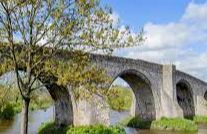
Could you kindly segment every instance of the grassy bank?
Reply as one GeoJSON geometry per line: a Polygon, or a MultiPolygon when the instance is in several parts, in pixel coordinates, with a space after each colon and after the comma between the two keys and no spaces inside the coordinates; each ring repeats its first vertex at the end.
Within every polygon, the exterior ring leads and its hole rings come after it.
{"type": "MultiPolygon", "coordinates": [[[[6,104],[4,104],[4,106],[0,108],[0,119],[4,119],[9,120],[13,118],[16,114],[21,112],[22,107],[22,103],[20,102],[10,102],[6,104]]],[[[52,104],[52,102],[50,101],[38,101],[38,103],[36,102],[31,102],[30,107],[29,106],[30,111],[41,109],[45,109],[51,106],[52,104]]]]}
{"type": "Polygon", "coordinates": [[[207,123],[207,116],[194,116],[193,119],[194,122],[197,123],[207,123]]]}
{"type": "Polygon", "coordinates": [[[113,126],[107,127],[102,125],[86,126],[74,127],[70,127],[64,126],[66,127],[61,127],[61,128],[56,126],[54,123],[55,122],[48,122],[44,124],[39,128],[38,133],[39,134],[125,134],[125,130],[122,128],[117,126],[113,126]]]}
{"type": "Polygon", "coordinates": [[[151,129],[166,130],[181,131],[197,131],[198,129],[198,128],[195,122],[190,120],[177,118],[162,118],[162,119],[155,121],[153,121],[151,125],[151,129]]]}
{"type": "Polygon", "coordinates": [[[181,131],[197,131],[198,129],[197,125],[194,121],[186,119],[176,118],[162,118],[159,120],[154,121],[150,121],[144,120],[138,117],[131,117],[121,121],[120,124],[121,125],[135,128],[144,129],[149,129],[164,130],[181,131]]]}
{"type": "MultiPolygon", "coordinates": [[[[7,119],[5,120],[12,119],[17,113],[21,112],[22,106],[22,100],[20,97],[18,89],[4,86],[2,85],[0,85],[0,119],[7,119]]],[[[47,92],[38,90],[32,95],[32,100],[31,100],[29,109],[32,111],[33,110],[42,109],[47,108],[52,105],[52,100],[50,96],[49,96],[47,92]]]]}
{"type": "Polygon", "coordinates": [[[66,134],[68,129],[71,127],[64,126],[60,127],[56,126],[54,122],[50,121],[49,122],[43,123],[38,130],[38,134],[66,134]]]}

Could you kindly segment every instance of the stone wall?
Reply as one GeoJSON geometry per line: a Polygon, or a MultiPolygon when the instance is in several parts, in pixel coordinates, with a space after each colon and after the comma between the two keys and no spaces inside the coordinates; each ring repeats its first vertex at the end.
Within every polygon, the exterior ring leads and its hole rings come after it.
{"type": "MultiPolygon", "coordinates": [[[[110,77],[114,80],[118,77],[128,73],[130,78],[130,74],[136,75],[143,80],[148,83],[152,91],[154,103],[155,103],[156,115],[157,119],[164,116],[167,117],[183,117],[183,111],[178,103],[177,98],[176,85],[180,79],[185,80],[189,82],[192,88],[193,93],[193,100],[195,107],[195,114],[200,115],[206,115],[207,107],[206,109],[207,102],[205,98],[204,99],[204,94],[207,92],[206,83],[188,74],[187,74],[175,69],[177,68],[173,65],[163,65],[147,62],[142,60],[138,60],[116,57],[100,55],[91,55],[92,62],[101,68],[105,69],[110,77]]],[[[134,81],[135,78],[131,78],[132,80],[124,80],[130,85],[135,85],[139,83],[139,81],[134,81]]],[[[140,93],[134,91],[135,95],[138,97],[140,93]]]]}
{"type": "MultiPolygon", "coordinates": [[[[152,93],[151,97],[150,94],[145,97],[150,99],[148,99],[142,100],[143,103],[146,102],[152,105],[154,105],[155,109],[155,113],[152,109],[148,113],[144,112],[146,108],[146,104],[145,107],[143,104],[143,109],[138,111],[139,108],[138,105],[141,101],[137,102],[137,107],[138,108],[135,108],[137,115],[140,111],[143,115],[144,113],[150,115],[147,113],[155,114],[155,118],[159,118],[162,117],[161,95],[162,83],[162,65],[161,65],[140,60],[134,60],[123,58],[107,56],[99,55],[92,55],[92,63],[96,64],[98,67],[103,68],[107,71],[107,73],[112,79],[111,83],[118,77],[122,77],[134,90],[135,98],[137,98],[137,100],[141,100],[139,96],[140,96],[145,94],[145,90],[141,90],[140,92],[137,92],[139,88],[136,89],[135,87],[139,87],[139,84],[144,82],[139,81],[141,80],[148,84],[150,90],[147,90],[152,93]],[[128,74],[128,78],[123,78],[124,73],[126,77],[128,74]],[[140,78],[137,81],[136,78],[140,78]],[[132,77],[137,76],[134,78],[132,77]]],[[[110,88],[110,83],[109,86],[110,88]]]]}
{"type": "Polygon", "coordinates": [[[191,88],[194,102],[195,110],[195,115],[207,115],[207,102],[204,97],[205,94],[207,90],[207,83],[192,76],[190,76],[190,75],[180,71],[176,71],[176,83],[178,83],[178,82],[183,80],[189,83],[189,85],[191,88]]]}

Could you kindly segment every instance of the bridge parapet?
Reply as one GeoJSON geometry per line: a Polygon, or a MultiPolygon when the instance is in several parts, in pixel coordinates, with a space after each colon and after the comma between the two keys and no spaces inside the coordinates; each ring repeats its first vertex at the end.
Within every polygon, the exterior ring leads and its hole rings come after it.
{"type": "Polygon", "coordinates": [[[90,54],[90,57],[92,61],[93,62],[105,64],[106,66],[108,65],[112,65],[110,64],[121,66],[119,65],[126,66],[135,66],[144,68],[158,73],[161,73],[162,69],[162,65],[160,64],[150,62],[138,59],[133,59],[120,57],[107,55],[90,54]]]}

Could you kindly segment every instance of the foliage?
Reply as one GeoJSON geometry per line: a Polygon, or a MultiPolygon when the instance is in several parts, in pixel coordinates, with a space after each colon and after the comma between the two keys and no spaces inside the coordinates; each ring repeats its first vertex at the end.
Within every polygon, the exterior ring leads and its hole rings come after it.
{"type": "Polygon", "coordinates": [[[62,59],[58,60],[50,60],[50,61],[46,63],[46,69],[48,68],[47,72],[51,68],[57,68],[50,71],[57,79],[58,86],[59,85],[68,86],[69,84],[71,90],[74,95],[75,99],[81,99],[90,100],[93,94],[104,96],[106,96],[108,92],[107,87],[101,85],[106,85],[110,81],[110,77],[106,74],[105,70],[101,68],[91,64],[90,59],[90,55],[82,52],[81,51],[77,51],[68,57],[70,57],[71,58],[66,61],[62,59]]]}
{"type": "Polygon", "coordinates": [[[151,125],[151,122],[153,121],[144,120],[137,116],[135,117],[129,117],[121,121],[120,122],[119,124],[123,126],[131,127],[134,128],[145,129],[149,129],[151,125]]]}
{"type": "Polygon", "coordinates": [[[125,126],[136,128],[145,129],[165,130],[180,131],[197,131],[198,129],[198,128],[195,122],[187,119],[177,118],[166,118],[164,117],[159,120],[150,121],[141,119],[141,118],[137,116],[135,117],[130,117],[123,120],[119,123],[120,125],[125,126]]]}
{"type": "Polygon", "coordinates": [[[116,126],[112,126],[108,127],[101,125],[87,126],[71,127],[63,127],[65,126],[60,127],[56,126],[54,122],[48,122],[43,124],[42,124],[38,131],[38,134],[67,134],[65,133],[70,134],[125,134],[125,130],[123,128],[116,126]]]}
{"type": "Polygon", "coordinates": [[[199,123],[207,123],[207,116],[194,116],[193,119],[194,122],[199,123]]]}
{"type": "Polygon", "coordinates": [[[183,131],[197,131],[198,129],[197,125],[195,124],[196,123],[190,120],[177,118],[162,118],[162,119],[155,121],[153,121],[151,125],[151,129],[167,130],[183,131]]]}
{"type": "Polygon", "coordinates": [[[83,126],[70,128],[67,132],[67,134],[125,134],[125,130],[123,128],[116,126],[107,127],[102,125],[96,125],[94,126],[83,126]]]}
{"type": "MultiPolygon", "coordinates": [[[[101,6],[99,0],[86,1],[86,0],[79,1],[71,0],[50,0],[46,1],[38,0],[31,0],[25,1],[19,0],[15,1],[11,0],[3,0],[0,4],[1,13],[0,16],[0,38],[2,43],[0,50],[3,63],[0,69],[0,75],[6,71],[8,67],[16,72],[16,75],[19,89],[23,99],[29,101],[31,92],[37,88],[32,88],[34,82],[42,76],[48,74],[51,76],[58,76],[55,78],[61,78],[57,80],[48,82],[66,83],[72,85],[77,85],[77,82],[80,82],[79,76],[83,77],[84,81],[79,84],[88,87],[89,85],[93,88],[97,81],[97,79],[91,79],[89,83],[87,80],[94,77],[98,78],[100,75],[97,76],[98,73],[103,74],[101,70],[94,74],[95,66],[90,70],[85,70],[82,74],[77,73],[77,77],[70,77],[70,75],[63,75],[67,72],[70,72],[72,66],[73,74],[79,70],[85,61],[81,60],[79,64],[74,66],[72,61],[63,65],[61,64],[57,66],[63,68],[64,72],[60,71],[56,72],[60,75],[53,74],[55,64],[51,66],[53,58],[60,53],[64,53],[63,50],[74,52],[82,51],[82,53],[98,51],[102,51],[107,54],[111,53],[115,48],[130,47],[141,44],[140,43],[143,39],[141,34],[132,34],[129,28],[127,27],[121,30],[119,24],[114,25],[114,21],[111,17],[112,11],[110,7],[101,6]],[[19,69],[24,70],[27,74],[23,79],[18,72],[19,69]],[[66,71],[68,67],[69,71],[66,71]],[[50,65],[48,66],[48,61],[50,65]]],[[[74,56],[78,59],[79,55],[74,56]]]]}
{"type": "Polygon", "coordinates": [[[13,106],[9,103],[8,102],[5,106],[0,109],[0,119],[4,119],[8,120],[13,118],[15,114],[15,112],[13,106]]]}
{"type": "MultiPolygon", "coordinates": [[[[48,85],[56,83],[59,83],[58,77],[64,76],[64,83],[73,85],[77,85],[77,76],[73,81],[69,75],[64,75],[68,68],[61,65],[56,66],[64,69],[64,73],[53,74],[54,66],[51,61],[52,59],[59,60],[57,58],[63,50],[67,50],[71,52],[77,51],[88,52],[101,51],[109,55],[116,48],[131,47],[139,44],[143,39],[140,34],[132,34],[129,28],[127,26],[124,30],[120,29],[120,25],[114,25],[111,17],[112,13],[110,8],[101,6],[99,0],[20,0],[0,0],[0,42],[3,42],[0,48],[0,59],[3,64],[0,68],[0,75],[6,71],[8,66],[11,70],[15,71],[20,94],[24,102],[23,108],[28,109],[31,98],[31,93],[38,88],[33,86],[34,82],[39,79],[48,78],[48,80],[44,80],[43,85],[48,85]],[[25,76],[21,77],[19,70],[22,70],[26,72],[25,76]]],[[[81,76],[84,80],[78,85],[82,86],[83,83],[90,83],[85,87],[91,86],[93,92],[96,83],[97,84],[96,78],[96,73],[94,73],[94,69],[88,72],[85,68],[82,73],[78,73],[78,77],[81,76]]],[[[23,134],[27,133],[28,121],[28,113],[25,113],[24,115],[22,131],[23,134]]],[[[74,66],[78,68],[83,64],[77,64],[80,66],[74,66]]],[[[72,62],[65,65],[72,64],[72,62]]]]}
{"type": "Polygon", "coordinates": [[[8,87],[6,87],[2,85],[0,85],[0,119],[12,119],[16,112],[11,101],[14,96],[12,95],[14,95],[13,92],[14,94],[13,90],[9,90],[8,87]]]}
{"type": "MultiPolygon", "coordinates": [[[[22,100],[19,95],[19,92],[17,88],[13,86],[8,86],[0,85],[0,118],[3,119],[11,119],[15,114],[20,112],[21,110],[22,104],[22,100]]],[[[44,91],[36,90],[36,91],[32,93],[32,98],[33,98],[31,102],[30,109],[30,110],[41,109],[46,108],[52,105],[52,101],[51,98],[46,91],[44,91]]]]}
{"type": "Polygon", "coordinates": [[[39,129],[38,130],[38,134],[66,134],[66,133],[69,128],[70,127],[63,127],[65,126],[60,127],[56,126],[54,122],[50,121],[48,122],[47,122],[41,125],[39,129]]]}
{"type": "Polygon", "coordinates": [[[129,110],[131,107],[133,100],[133,94],[130,90],[130,89],[124,87],[118,86],[114,86],[109,90],[108,101],[109,106],[110,104],[111,109],[118,111],[120,111],[129,110]]]}

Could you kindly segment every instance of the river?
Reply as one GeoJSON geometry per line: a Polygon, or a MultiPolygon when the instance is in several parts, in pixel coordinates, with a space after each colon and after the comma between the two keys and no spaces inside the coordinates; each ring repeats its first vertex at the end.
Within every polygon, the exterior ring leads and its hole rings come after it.
{"type": "MultiPolygon", "coordinates": [[[[29,134],[36,134],[38,129],[41,124],[50,120],[53,120],[53,112],[54,114],[53,109],[54,111],[53,107],[51,107],[45,110],[41,110],[33,111],[29,113],[29,130],[28,128],[29,134]]],[[[6,121],[0,122],[0,134],[17,134],[19,133],[21,116],[22,115],[18,114],[14,117],[14,119],[10,121],[6,121]]]]}
{"type": "MultiPolygon", "coordinates": [[[[41,124],[50,120],[53,120],[54,117],[53,112],[54,111],[53,107],[51,107],[45,110],[39,110],[30,112],[29,117],[29,134],[36,134],[38,129],[41,124]]],[[[125,129],[127,132],[127,134],[207,134],[207,124],[201,124],[200,123],[198,132],[184,132],[166,131],[148,130],[138,130],[130,128],[125,128],[125,129]]],[[[19,133],[20,123],[20,114],[17,114],[12,121],[0,121],[0,134],[17,134],[19,133]]],[[[123,112],[121,113],[113,111],[111,113],[111,123],[114,124],[124,118],[127,117],[128,113],[129,112],[123,112]]]]}

